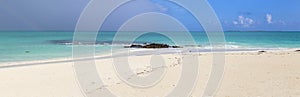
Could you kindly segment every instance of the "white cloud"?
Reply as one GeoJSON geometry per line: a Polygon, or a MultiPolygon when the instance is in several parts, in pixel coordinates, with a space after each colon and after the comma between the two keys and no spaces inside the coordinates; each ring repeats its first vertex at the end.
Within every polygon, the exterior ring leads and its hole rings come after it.
{"type": "Polygon", "coordinates": [[[237,21],[233,21],[233,22],[234,25],[238,25],[238,22],[237,21]]]}
{"type": "Polygon", "coordinates": [[[273,23],[272,20],[272,15],[270,14],[266,14],[266,20],[268,24],[272,24],[273,23]]]}
{"type": "Polygon", "coordinates": [[[234,25],[239,25],[243,27],[250,27],[253,23],[254,25],[254,20],[248,17],[245,17],[241,15],[239,17],[238,15],[238,20],[234,21],[233,22],[234,25]]]}

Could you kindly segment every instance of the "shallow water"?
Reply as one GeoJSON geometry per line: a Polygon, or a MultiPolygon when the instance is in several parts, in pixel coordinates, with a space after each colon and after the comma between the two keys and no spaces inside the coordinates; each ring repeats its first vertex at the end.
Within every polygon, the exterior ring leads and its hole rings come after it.
{"type": "MultiPolygon", "coordinates": [[[[72,57],[72,48],[73,32],[0,32],[0,62],[25,61],[34,60],[49,59],[67,57],[72,57]]],[[[226,48],[230,51],[252,50],[265,49],[281,49],[300,48],[300,32],[225,32],[226,44],[226,48]]],[[[177,41],[177,42],[173,42],[171,39],[166,36],[156,33],[148,33],[134,39],[133,43],[139,44],[146,43],[163,43],[171,45],[179,45],[175,43],[181,42],[180,46],[187,47],[196,47],[200,49],[205,49],[209,49],[210,47],[207,36],[204,32],[190,32],[197,44],[190,44],[194,41],[187,41],[186,37],[181,36],[183,32],[169,32],[172,33],[173,39],[177,41]]],[[[97,38],[95,49],[96,48],[95,54],[102,54],[110,52],[112,46],[121,49],[123,46],[130,45],[132,42],[127,38],[135,32],[119,32],[123,34],[119,39],[114,39],[115,32],[100,32],[97,38]]],[[[208,50],[201,50],[206,51],[208,50]]]]}

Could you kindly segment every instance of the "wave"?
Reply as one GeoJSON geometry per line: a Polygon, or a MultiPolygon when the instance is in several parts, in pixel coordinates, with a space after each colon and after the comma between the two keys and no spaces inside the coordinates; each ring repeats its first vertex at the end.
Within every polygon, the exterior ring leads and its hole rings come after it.
{"type": "Polygon", "coordinates": [[[73,40],[48,40],[50,41],[46,41],[51,44],[64,45],[74,45],[72,44],[77,45],[118,45],[122,46],[134,44],[143,44],[148,42],[146,42],[136,41],[132,43],[133,42],[125,41],[99,41],[93,42],[89,41],[81,42],[73,42],[73,40]]]}

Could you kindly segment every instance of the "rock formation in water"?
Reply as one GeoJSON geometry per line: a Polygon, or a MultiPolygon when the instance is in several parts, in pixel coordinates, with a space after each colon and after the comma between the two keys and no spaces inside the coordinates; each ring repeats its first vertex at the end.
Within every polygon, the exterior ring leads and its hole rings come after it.
{"type": "Polygon", "coordinates": [[[133,44],[129,46],[125,46],[125,48],[183,48],[179,46],[171,46],[166,44],[152,43],[146,44],[148,43],[143,43],[145,44],[133,44]]]}

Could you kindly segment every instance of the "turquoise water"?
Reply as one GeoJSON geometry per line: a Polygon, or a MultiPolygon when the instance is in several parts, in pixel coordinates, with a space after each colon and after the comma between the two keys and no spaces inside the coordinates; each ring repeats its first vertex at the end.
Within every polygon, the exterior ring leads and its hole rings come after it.
{"type": "MultiPolygon", "coordinates": [[[[72,46],[73,32],[0,32],[0,62],[22,61],[33,60],[51,59],[53,58],[72,57],[72,46]]],[[[228,49],[238,49],[242,50],[249,49],[279,49],[300,48],[300,32],[225,32],[226,42],[228,49]]],[[[115,32],[101,32],[97,38],[96,53],[99,54],[107,53],[111,49],[112,45],[111,45],[115,32]]],[[[141,36],[134,41],[134,43],[140,44],[148,42],[157,43],[164,43],[174,45],[174,44],[168,37],[155,33],[150,33],[141,36]]],[[[209,47],[209,43],[206,34],[202,32],[191,32],[198,45],[200,45],[200,48],[205,48],[209,47]]],[[[114,46],[121,48],[126,45],[128,45],[131,43],[124,37],[131,35],[130,32],[121,32],[126,33],[123,37],[125,39],[119,39],[114,46]]],[[[185,37],[180,36],[179,32],[174,32],[174,36],[180,41],[185,41],[187,44],[190,41],[186,41],[185,37]]],[[[182,45],[180,46],[185,46],[190,44],[182,45]]]]}

